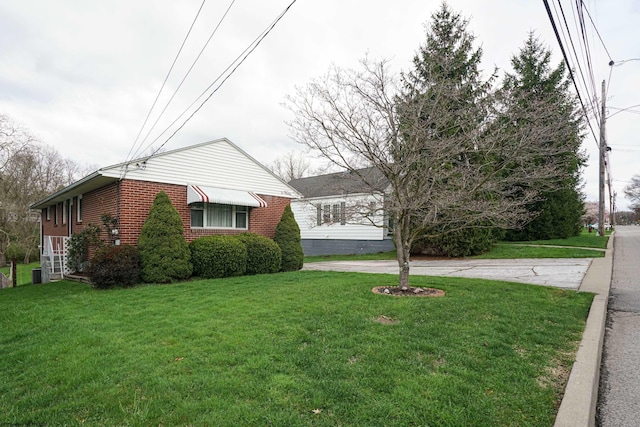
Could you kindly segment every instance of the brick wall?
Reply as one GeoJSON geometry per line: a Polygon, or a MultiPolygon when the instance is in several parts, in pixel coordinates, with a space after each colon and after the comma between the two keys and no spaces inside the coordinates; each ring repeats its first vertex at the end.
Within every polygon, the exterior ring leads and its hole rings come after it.
{"type": "Polygon", "coordinates": [[[267,202],[267,208],[253,209],[250,214],[249,227],[251,232],[252,232],[264,235],[270,238],[274,237],[276,227],[280,220],[285,207],[290,204],[290,199],[272,196],[267,196],[261,195],[259,196],[267,202]]]}
{"type": "Polygon", "coordinates": [[[63,204],[61,203],[51,205],[49,209],[50,215],[48,221],[46,214],[48,209],[42,209],[41,219],[42,221],[43,234],[50,236],[68,236],[69,227],[68,222],[68,218],[63,222],[63,204]]]}
{"type": "MultiPolygon", "coordinates": [[[[73,214],[73,233],[79,232],[88,225],[96,225],[104,229],[101,219],[101,215],[105,214],[116,215],[116,203],[118,191],[118,182],[103,187],[99,189],[82,195],[82,221],[79,222],[77,218],[77,209],[78,199],[74,198],[73,214]]],[[[105,229],[100,236],[103,241],[108,241],[109,237],[105,229]]]]}
{"type": "MultiPolygon", "coordinates": [[[[183,222],[185,239],[190,242],[201,236],[220,234],[231,235],[240,233],[245,230],[197,229],[190,229],[190,209],[187,203],[187,193],[186,186],[133,180],[123,180],[82,195],[83,217],[81,222],[77,222],[77,198],[73,198],[72,217],[72,233],[79,232],[88,224],[103,225],[100,218],[102,214],[118,215],[117,208],[118,187],[120,186],[119,236],[121,244],[136,244],[142,228],[157,193],[161,191],[165,191],[180,214],[183,222]]],[[[259,195],[266,201],[268,206],[264,208],[251,208],[249,214],[249,231],[273,238],[275,230],[284,209],[291,201],[287,198],[259,195]]],[[[43,209],[43,234],[55,236],[60,235],[67,235],[68,225],[54,227],[53,222],[54,218],[52,209],[50,222],[45,220],[46,213],[43,209]]],[[[101,238],[106,240],[110,237],[103,231],[101,238]]],[[[59,203],[60,215],[63,210],[59,203]]]]}
{"type": "Polygon", "coordinates": [[[123,180],[121,183],[121,197],[119,230],[122,244],[136,244],[143,225],[147,218],[155,197],[158,192],[163,191],[167,193],[173,204],[180,214],[183,221],[183,226],[188,229],[190,218],[190,212],[186,202],[186,186],[131,180],[123,180]]]}

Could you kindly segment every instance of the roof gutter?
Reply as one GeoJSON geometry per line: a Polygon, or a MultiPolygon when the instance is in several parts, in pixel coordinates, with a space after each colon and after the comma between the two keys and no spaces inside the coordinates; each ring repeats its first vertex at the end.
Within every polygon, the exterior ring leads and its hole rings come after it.
{"type": "Polygon", "coordinates": [[[79,180],[39,201],[34,203],[30,205],[30,209],[41,209],[46,207],[51,204],[52,201],[57,199],[66,193],[72,192],[76,189],[85,185],[98,178],[102,176],[101,170],[99,170],[79,180]]]}

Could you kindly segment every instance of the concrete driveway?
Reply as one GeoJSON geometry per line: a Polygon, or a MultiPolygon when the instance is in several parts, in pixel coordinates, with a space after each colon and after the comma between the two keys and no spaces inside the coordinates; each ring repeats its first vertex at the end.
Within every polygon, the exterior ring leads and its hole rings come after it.
{"type": "MultiPolygon", "coordinates": [[[[569,289],[578,289],[592,261],[592,258],[577,258],[575,259],[527,259],[469,260],[465,259],[455,260],[418,260],[410,262],[410,275],[423,275],[490,279],[550,286],[569,289]]],[[[396,260],[385,260],[381,261],[338,261],[305,263],[303,270],[310,270],[375,273],[398,274],[398,265],[396,260]]]]}

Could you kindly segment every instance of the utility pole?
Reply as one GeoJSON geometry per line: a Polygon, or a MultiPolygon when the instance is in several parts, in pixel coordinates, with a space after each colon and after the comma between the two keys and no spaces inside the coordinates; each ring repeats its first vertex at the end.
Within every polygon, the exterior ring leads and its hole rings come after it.
{"type": "Polygon", "coordinates": [[[604,221],[605,217],[604,213],[605,199],[605,164],[606,142],[605,129],[606,117],[605,94],[605,79],[602,82],[602,96],[601,119],[600,131],[599,152],[599,214],[598,231],[599,235],[604,236],[605,232],[604,221]]]}

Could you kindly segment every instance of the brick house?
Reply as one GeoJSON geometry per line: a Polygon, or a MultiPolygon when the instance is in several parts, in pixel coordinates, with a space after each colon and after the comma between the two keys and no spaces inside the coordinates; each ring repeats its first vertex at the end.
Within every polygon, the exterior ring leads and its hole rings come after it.
{"type": "Polygon", "coordinates": [[[103,229],[102,240],[112,239],[116,244],[136,244],[156,194],[164,190],[182,217],[185,239],[190,242],[201,236],[217,234],[237,234],[243,232],[253,232],[272,238],[285,206],[290,204],[291,199],[299,198],[300,194],[256,160],[230,141],[224,138],[158,154],[150,158],[144,158],[103,168],[33,204],[30,208],[41,211],[41,247],[43,274],[62,275],[65,268],[65,245],[68,237],[90,224],[102,226],[101,215],[108,214],[117,219],[117,225],[111,236],[103,229]]]}

